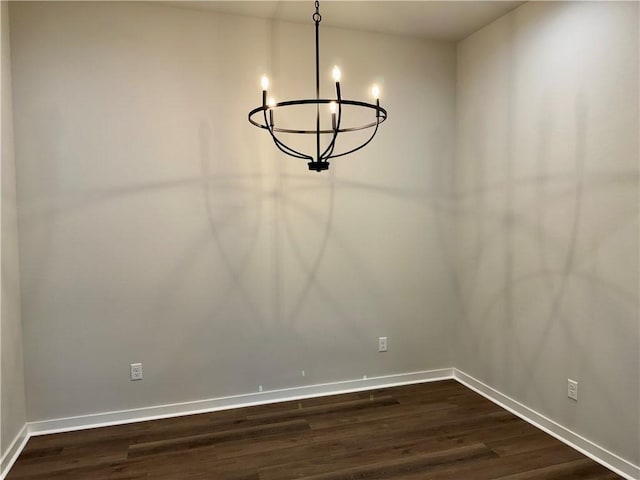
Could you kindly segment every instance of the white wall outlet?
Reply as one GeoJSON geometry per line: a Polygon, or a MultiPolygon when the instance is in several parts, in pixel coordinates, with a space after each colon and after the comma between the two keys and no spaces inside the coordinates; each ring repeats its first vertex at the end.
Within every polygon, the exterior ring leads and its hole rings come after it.
{"type": "Polygon", "coordinates": [[[138,380],[142,380],[143,378],[143,373],[142,364],[140,363],[134,363],[130,365],[130,372],[131,380],[133,381],[138,380]]]}
{"type": "Polygon", "coordinates": [[[258,391],[261,392],[263,392],[263,385],[259,385],[258,387],[258,391]]]}
{"type": "Polygon", "coordinates": [[[568,397],[576,401],[578,401],[578,382],[571,379],[568,379],[567,383],[568,389],[568,397]]]}
{"type": "Polygon", "coordinates": [[[379,341],[378,345],[379,349],[379,352],[386,352],[388,348],[388,341],[387,337],[379,337],[379,341]]]}

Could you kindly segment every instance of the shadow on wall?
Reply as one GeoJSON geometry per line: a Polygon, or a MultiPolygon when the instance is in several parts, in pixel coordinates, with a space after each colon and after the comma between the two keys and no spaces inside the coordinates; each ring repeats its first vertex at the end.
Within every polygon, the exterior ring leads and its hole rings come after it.
{"type": "MultiPolygon", "coordinates": [[[[205,363],[206,352],[193,352],[193,346],[207,337],[214,346],[223,338],[239,338],[256,347],[243,352],[227,348],[217,362],[236,361],[244,354],[246,364],[255,366],[255,379],[270,379],[284,386],[304,380],[289,378],[291,365],[305,365],[311,381],[314,366],[309,364],[307,350],[319,347],[311,344],[306,324],[309,306],[324,309],[317,315],[342,325],[346,337],[368,347],[371,326],[357,309],[363,304],[380,319],[394,318],[394,309],[386,301],[388,281],[371,272],[372,259],[362,252],[352,236],[358,229],[357,221],[335,229],[336,192],[366,197],[374,207],[367,214],[375,218],[375,204],[390,203],[438,211],[440,196],[421,190],[335,178],[335,169],[320,177],[314,173],[290,174],[284,164],[287,158],[275,158],[276,171],[264,171],[265,163],[271,165],[271,155],[259,149],[251,157],[248,173],[222,165],[227,153],[215,151],[216,142],[209,123],[202,121],[198,133],[198,176],[124,186],[80,190],[57,185],[55,161],[45,177],[50,189],[58,190],[54,202],[43,202],[41,210],[24,211],[23,225],[45,230],[35,251],[42,258],[41,267],[59,254],[56,237],[70,235],[65,222],[91,218],[94,227],[123,209],[130,211],[120,224],[121,232],[105,230],[99,234],[111,236],[99,248],[90,247],[91,256],[101,256],[101,251],[121,264],[113,269],[123,276],[122,268],[136,268],[129,282],[144,282],[150,285],[122,295],[121,287],[110,283],[111,279],[95,279],[82,268],[86,278],[83,288],[74,293],[74,302],[88,303],[82,295],[107,297],[119,305],[136,302],[137,319],[128,311],[121,316],[132,318],[129,328],[175,333],[145,336],[137,340],[141,351],[155,352],[154,367],[161,371],[180,361],[205,363]],[[348,269],[358,282],[352,293],[362,296],[351,303],[336,289],[334,272],[348,269]],[[144,239],[150,236],[140,226],[134,234],[125,232],[136,223],[152,225],[155,232],[164,230],[164,237],[145,248],[144,239]],[[134,267],[130,262],[146,248],[162,248],[157,255],[138,259],[134,267]],[[125,245],[129,238],[142,235],[133,249],[125,245]],[[172,230],[171,223],[182,216],[187,218],[172,230]],[[182,321],[185,327],[177,336],[175,331],[182,321]],[[192,352],[187,360],[184,351],[192,352]]],[[[28,294],[38,296],[41,276],[32,276],[28,294]]],[[[93,238],[82,228],[81,237],[74,239],[83,243],[93,238]]],[[[443,250],[447,243],[438,230],[443,250]]],[[[376,244],[377,237],[368,237],[369,244],[376,244]]],[[[69,286],[82,280],[69,280],[69,286]]],[[[70,313],[77,307],[69,303],[70,313]]],[[[106,324],[101,329],[117,328],[106,324]]],[[[81,312],[69,315],[83,317],[81,312]]]]}
{"type": "MultiPolygon", "coordinates": [[[[471,222],[476,239],[469,255],[460,258],[455,280],[463,317],[460,331],[471,327],[473,340],[464,342],[469,351],[468,358],[484,358],[489,363],[518,364],[522,369],[501,371],[506,377],[486,380],[491,384],[506,382],[516,391],[534,395],[541,411],[553,411],[552,400],[542,394],[548,379],[540,370],[541,361],[558,342],[564,345],[564,362],[578,379],[582,372],[591,372],[590,388],[596,389],[607,399],[602,408],[611,412],[618,411],[628,401],[608,388],[607,371],[597,367],[601,357],[585,346],[602,341],[602,329],[608,329],[611,338],[623,338],[633,331],[633,325],[623,318],[608,318],[598,305],[600,298],[613,305],[613,313],[620,312],[624,318],[637,319],[639,314],[637,292],[598,274],[597,251],[606,247],[607,242],[637,223],[637,211],[613,212],[605,230],[586,239],[591,245],[584,245],[581,223],[586,215],[584,197],[614,195],[621,190],[632,193],[637,187],[640,176],[637,171],[584,173],[587,101],[580,94],[576,98],[576,134],[578,145],[575,154],[575,174],[546,175],[544,157],[539,157],[540,172],[536,177],[516,179],[510,176],[501,184],[483,185],[474,191],[458,193],[456,201],[468,207],[456,208],[456,215],[464,222],[471,222]],[[560,234],[551,224],[555,209],[565,215],[570,207],[572,211],[571,220],[561,227],[567,231],[560,234]],[[489,295],[485,295],[488,270],[503,269],[502,281],[497,282],[489,295]],[[516,206],[508,192],[514,189],[516,197],[534,191],[529,204],[516,206]],[[488,207],[483,199],[505,195],[505,205],[488,207]],[[516,250],[514,244],[525,241],[530,247],[530,251],[516,250]],[[576,301],[584,302],[580,308],[573,305],[576,301]]],[[[547,115],[542,115],[540,151],[548,144],[545,133],[549,129],[547,115]]],[[[492,284],[497,278],[493,270],[489,277],[492,284]]],[[[482,154],[480,150],[476,158],[481,162],[482,154]]],[[[638,361],[631,356],[627,362],[638,361]]]]}
{"type": "MultiPolygon", "coordinates": [[[[505,34],[510,49],[506,54],[506,94],[501,105],[505,128],[498,160],[486,165],[490,152],[486,144],[488,115],[483,110],[474,113],[468,128],[475,129],[464,166],[474,170],[469,186],[455,194],[457,232],[464,238],[459,243],[455,283],[463,319],[457,333],[466,352],[463,369],[553,418],[565,417],[562,424],[571,426],[581,413],[574,404],[558,401],[566,391],[567,372],[578,380],[584,378],[592,397],[582,401],[590,415],[627,411],[629,399],[614,392],[610,370],[602,364],[615,358],[628,366],[637,361],[637,320],[639,315],[637,269],[620,263],[618,249],[637,243],[639,170],[610,170],[593,168],[597,160],[588,157],[590,100],[582,90],[572,96],[574,138],[558,140],[557,112],[551,110],[550,101],[542,101],[538,110],[535,167],[529,168],[527,155],[519,142],[529,134],[517,129],[523,113],[518,102],[515,75],[518,57],[514,52],[514,16],[505,34]],[[567,143],[571,147],[562,159],[557,154],[567,143]],[[615,267],[628,270],[621,275],[615,267]]],[[[631,419],[615,418],[616,423],[625,423],[631,419]]]]}

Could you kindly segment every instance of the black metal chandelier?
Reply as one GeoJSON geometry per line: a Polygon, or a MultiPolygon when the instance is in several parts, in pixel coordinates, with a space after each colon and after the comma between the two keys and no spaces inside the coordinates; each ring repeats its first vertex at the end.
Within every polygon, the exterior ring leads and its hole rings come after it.
{"type": "Polygon", "coordinates": [[[379,95],[379,88],[374,85],[372,89],[372,94],[375,99],[375,104],[342,98],[340,84],[341,73],[336,65],[333,70],[333,77],[335,81],[336,98],[320,98],[319,61],[319,25],[322,19],[319,10],[319,1],[315,1],[315,11],[312,18],[315,23],[315,53],[316,95],[315,99],[305,99],[276,102],[271,99],[267,102],[267,93],[269,82],[266,76],[262,76],[262,105],[250,111],[248,117],[250,123],[269,132],[277,148],[286,154],[295,158],[308,160],[308,169],[319,172],[328,169],[330,164],[329,159],[344,156],[361,149],[371,142],[377,132],[379,125],[387,119],[387,111],[380,106],[379,95]],[[281,108],[302,105],[315,105],[316,115],[315,129],[298,129],[281,127],[276,125],[274,112],[281,108]],[[300,152],[285,144],[276,134],[305,134],[316,135],[316,156],[300,152]],[[358,131],[371,129],[372,133],[366,140],[354,148],[339,153],[335,152],[336,141],[339,134],[358,131]],[[371,114],[375,115],[374,119],[358,126],[341,127],[343,116],[343,109],[346,105],[366,110],[371,110],[371,114]],[[325,104],[329,106],[331,117],[331,129],[321,129],[321,111],[320,106],[325,104]],[[321,148],[321,135],[330,135],[330,141],[324,149],[321,148]]]}

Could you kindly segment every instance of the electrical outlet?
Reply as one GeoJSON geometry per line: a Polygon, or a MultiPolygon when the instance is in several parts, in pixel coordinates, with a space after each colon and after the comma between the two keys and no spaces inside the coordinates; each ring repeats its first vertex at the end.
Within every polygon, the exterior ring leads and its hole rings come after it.
{"type": "Polygon", "coordinates": [[[570,379],[569,378],[567,382],[568,390],[568,397],[576,401],[578,401],[578,382],[570,379]]]}
{"type": "Polygon", "coordinates": [[[134,363],[130,365],[130,372],[131,380],[133,381],[138,380],[142,380],[143,378],[143,373],[142,364],[140,363],[134,363]]]}
{"type": "Polygon", "coordinates": [[[379,343],[378,348],[379,346],[379,352],[386,352],[388,348],[388,342],[387,337],[379,337],[379,343]]]}

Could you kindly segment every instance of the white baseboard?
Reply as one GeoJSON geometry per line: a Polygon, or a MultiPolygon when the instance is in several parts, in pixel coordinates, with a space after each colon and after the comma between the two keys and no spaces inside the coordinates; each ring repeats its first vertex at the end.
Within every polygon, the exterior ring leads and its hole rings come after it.
{"type": "Polygon", "coordinates": [[[230,409],[265,404],[367,390],[448,379],[453,379],[453,368],[415,372],[304,386],[195,401],[111,412],[32,422],[29,423],[29,434],[33,436],[144,421],[230,409]]]}
{"type": "Polygon", "coordinates": [[[625,478],[629,480],[640,480],[640,466],[635,465],[548,418],[543,415],[500,392],[454,367],[454,377],[457,381],[531,424],[547,433],[625,478]]]}
{"type": "Polygon", "coordinates": [[[16,437],[2,459],[0,470],[0,480],[4,479],[30,437],[40,435],[159,419],[257,405],[361,391],[449,379],[454,379],[538,428],[544,431],[629,480],[640,480],[640,467],[629,462],[535,411],[465,373],[455,368],[441,369],[305,386],[196,401],[56,419],[33,422],[29,422],[16,437]]]}
{"type": "Polygon", "coordinates": [[[21,430],[20,430],[3,455],[0,461],[0,480],[4,480],[4,479],[13,465],[24,448],[29,438],[29,433],[28,424],[25,424],[21,430]]]}

